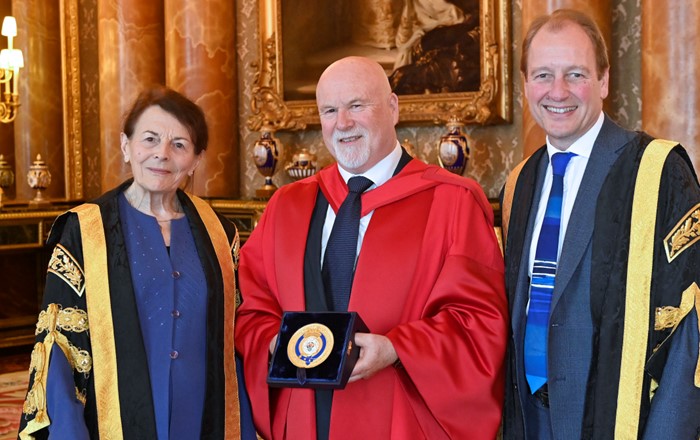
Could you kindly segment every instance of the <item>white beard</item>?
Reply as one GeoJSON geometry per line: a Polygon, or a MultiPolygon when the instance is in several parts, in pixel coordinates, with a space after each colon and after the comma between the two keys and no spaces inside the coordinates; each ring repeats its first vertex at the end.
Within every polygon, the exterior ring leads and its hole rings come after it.
{"type": "Polygon", "coordinates": [[[368,142],[368,132],[364,129],[360,128],[356,128],[347,132],[334,131],[332,141],[333,149],[333,154],[338,163],[344,168],[349,170],[359,168],[366,164],[370,157],[371,151],[368,142]],[[339,140],[341,139],[360,135],[361,137],[357,144],[352,146],[346,146],[339,140]]]}

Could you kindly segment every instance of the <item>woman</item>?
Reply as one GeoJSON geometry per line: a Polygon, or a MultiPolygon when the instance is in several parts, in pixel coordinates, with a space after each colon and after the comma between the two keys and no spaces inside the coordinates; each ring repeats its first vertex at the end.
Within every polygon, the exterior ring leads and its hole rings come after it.
{"type": "Polygon", "coordinates": [[[243,381],[236,378],[240,370],[234,361],[233,320],[236,300],[235,269],[240,240],[234,225],[213,212],[205,202],[179,189],[193,174],[207,145],[208,133],[203,111],[195,104],[173,90],[159,86],[141,93],[126,117],[121,138],[122,157],[131,167],[133,178],[93,202],[81,205],[57,218],[47,243],[54,249],[48,269],[42,310],[37,325],[37,342],[32,354],[29,389],[20,428],[20,438],[46,438],[203,439],[256,438],[243,381]]]}

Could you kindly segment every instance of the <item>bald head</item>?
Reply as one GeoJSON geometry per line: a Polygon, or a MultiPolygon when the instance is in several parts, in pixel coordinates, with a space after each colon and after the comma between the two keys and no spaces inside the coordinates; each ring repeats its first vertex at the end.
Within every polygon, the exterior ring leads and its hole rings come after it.
{"type": "Polygon", "coordinates": [[[316,93],[317,102],[325,144],[340,166],[352,173],[357,174],[363,173],[389,154],[397,144],[396,133],[394,128],[398,121],[398,98],[391,90],[387,75],[381,65],[367,58],[357,57],[347,57],[333,63],[322,74],[317,84],[316,93]]]}
{"type": "Polygon", "coordinates": [[[317,100],[320,93],[325,92],[328,86],[333,86],[340,83],[362,83],[362,86],[373,93],[380,93],[383,95],[387,95],[391,93],[391,88],[386,73],[380,64],[371,59],[357,56],[351,56],[336,61],[329,66],[322,74],[318,82],[316,92],[317,100]]]}

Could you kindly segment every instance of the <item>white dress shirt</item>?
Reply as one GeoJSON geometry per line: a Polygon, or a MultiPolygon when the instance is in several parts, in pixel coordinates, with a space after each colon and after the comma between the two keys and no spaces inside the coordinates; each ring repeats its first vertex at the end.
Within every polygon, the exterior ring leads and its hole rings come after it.
{"type": "MultiPolygon", "coordinates": [[[[371,180],[374,183],[365,192],[371,191],[389,180],[393,175],[402,155],[402,150],[398,139],[394,150],[370,169],[361,175],[371,180]]],[[[327,209],[326,217],[322,234],[321,265],[322,266],[326,248],[336,216],[330,204],[327,209]]],[[[364,236],[373,213],[373,211],[360,218],[360,223],[357,247],[356,258],[360,251],[364,236]]],[[[339,172],[346,183],[352,177],[356,177],[338,165],[339,172]]]]}
{"type": "MultiPolygon", "coordinates": [[[[567,167],[564,179],[562,207],[557,257],[561,254],[562,247],[568,224],[577,194],[595,141],[603,125],[604,115],[602,111],[596,123],[582,136],[573,143],[566,151],[576,154],[570,161],[567,167]]],[[[542,188],[530,246],[528,274],[532,277],[532,271],[539,235],[545,214],[547,201],[550,193],[553,176],[551,161],[552,155],[562,151],[552,146],[547,137],[547,153],[550,158],[542,188]]]]}

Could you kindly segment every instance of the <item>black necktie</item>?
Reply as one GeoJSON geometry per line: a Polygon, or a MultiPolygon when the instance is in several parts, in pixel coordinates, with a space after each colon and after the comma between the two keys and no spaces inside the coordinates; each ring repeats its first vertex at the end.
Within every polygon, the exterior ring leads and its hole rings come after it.
{"type": "Polygon", "coordinates": [[[357,252],[357,245],[361,212],[361,194],[374,183],[370,180],[360,175],[349,179],[347,184],[349,192],[339,209],[326,248],[323,263],[322,273],[328,306],[335,311],[347,311],[354,273],[354,269],[357,252]]]}

